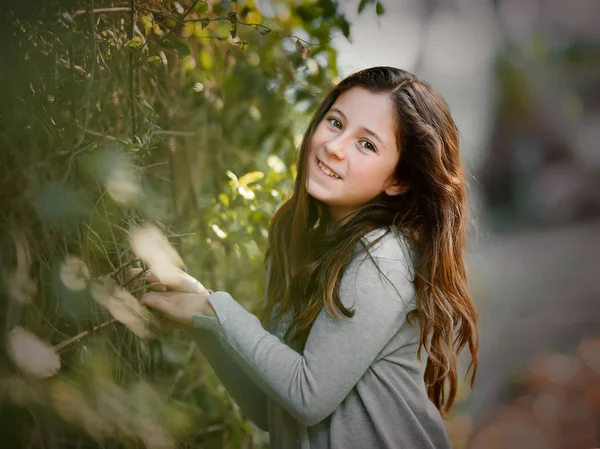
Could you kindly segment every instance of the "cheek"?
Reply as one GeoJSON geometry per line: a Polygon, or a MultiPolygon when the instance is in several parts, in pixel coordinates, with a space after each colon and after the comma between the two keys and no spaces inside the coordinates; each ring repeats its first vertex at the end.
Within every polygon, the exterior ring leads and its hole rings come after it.
{"type": "Polygon", "coordinates": [[[323,144],[326,139],[327,132],[321,124],[317,128],[314,133],[311,140],[311,148],[314,148],[319,146],[323,144]]]}

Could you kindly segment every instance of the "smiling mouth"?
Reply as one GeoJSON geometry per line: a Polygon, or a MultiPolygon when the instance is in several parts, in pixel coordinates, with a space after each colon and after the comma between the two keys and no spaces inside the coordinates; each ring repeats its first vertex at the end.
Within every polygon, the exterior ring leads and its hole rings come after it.
{"type": "Polygon", "coordinates": [[[320,170],[325,174],[330,177],[334,179],[341,179],[341,177],[327,166],[323,163],[317,158],[317,164],[320,170]]]}

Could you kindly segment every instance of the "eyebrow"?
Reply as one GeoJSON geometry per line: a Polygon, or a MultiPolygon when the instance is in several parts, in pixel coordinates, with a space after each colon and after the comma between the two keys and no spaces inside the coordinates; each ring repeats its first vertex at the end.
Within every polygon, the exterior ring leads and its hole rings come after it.
{"type": "MultiPolygon", "coordinates": [[[[382,139],[373,131],[363,126],[361,129],[372,136],[379,141],[380,144],[387,148],[384,143],[382,139]]],[[[341,115],[344,120],[348,120],[347,119],[345,115],[342,111],[335,107],[331,107],[333,108],[330,108],[330,112],[336,112],[341,115]]]]}

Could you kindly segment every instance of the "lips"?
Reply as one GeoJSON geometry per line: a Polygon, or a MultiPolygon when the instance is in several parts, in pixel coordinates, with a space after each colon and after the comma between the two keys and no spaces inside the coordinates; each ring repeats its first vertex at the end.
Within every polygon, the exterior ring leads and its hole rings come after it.
{"type": "Polygon", "coordinates": [[[327,165],[319,159],[318,158],[316,159],[318,168],[325,174],[335,179],[341,179],[341,176],[340,176],[333,170],[327,165]]]}

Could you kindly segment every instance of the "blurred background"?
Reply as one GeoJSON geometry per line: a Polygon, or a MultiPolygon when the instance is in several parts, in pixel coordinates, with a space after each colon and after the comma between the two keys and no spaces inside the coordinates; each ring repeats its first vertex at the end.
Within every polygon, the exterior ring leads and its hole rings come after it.
{"type": "Polygon", "coordinates": [[[269,217],[290,192],[299,140],[315,107],[329,87],[353,71],[376,65],[398,65],[430,83],[446,98],[461,133],[461,150],[468,174],[472,223],[468,254],[471,284],[480,315],[480,367],[473,392],[463,381],[459,400],[446,422],[455,448],[600,448],[600,226],[600,26],[600,3],[593,0],[304,0],[181,0],[16,1],[1,6],[0,39],[0,316],[3,334],[0,355],[0,439],[2,447],[61,448],[147,447],[268,448],[267,435],[245,420],[193,343],[181,333],[159,338],[148,329],[151,318],[136,303],[144,287],[129,269],[153,264],[142,247],[184,267],[211,289],[227,290],[250,310],[258,311],[264,290],[264,255],[269,217]]]}

